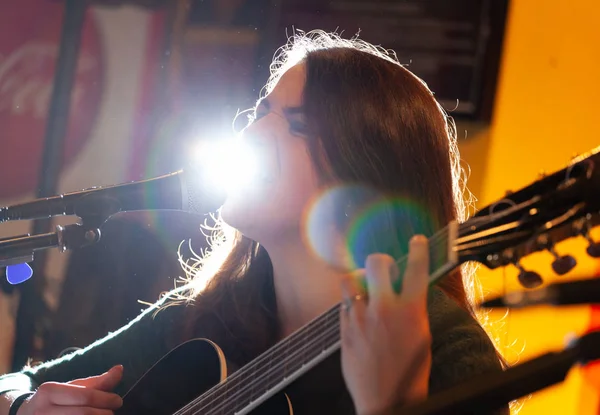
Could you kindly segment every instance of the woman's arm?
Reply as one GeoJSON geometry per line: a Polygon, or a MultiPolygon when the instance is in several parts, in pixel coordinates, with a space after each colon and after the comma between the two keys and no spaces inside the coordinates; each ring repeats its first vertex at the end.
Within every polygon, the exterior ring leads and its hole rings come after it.
{"type": "MultiPolygon", "coordinates": [[[[466,381],[478,375],[499,372],[503,370],[503,368],[493,343],[479,323],[466,311],[439,289],[433,289],[430,294],[428,307],[432,337],[432,367],[429,382],[429,396],[466,381]]],[[[509,414],[508,403],[503,409],[486,413],[497,415],[509,414]]]]}
{"type": "Polygon", "coordinates": [[[83,349],[34,367],[26,367],[21,372],[0,376],[0,394],[10,391],[32,391],[45,382],[66,382],[76,379],[99,375],[107,371],[115,365],[123,365],[124,369],[122,380],[114,391],[122,396],[153,364],[169,351],[169,338],[174,336],[174,330],[180,322],[183,305],[172,305],[164,307],[168,298],[166,297],[141,313],[137,318],[127,325],[97,341],[83,349]]]}
{"type": "MultiPolygon", "coordinates": [[[[439,289],[434,288],[430,292],[428,306],[432,339],[432,363],[429,381],[429,397],[450,387],[455,386],[478,375],[503,371],[502,366],[491,341],[483,329],[472,316],[461,308],[451,299],[439,289]]],[[[401,402],[374,415],[403,415],[410,412],[406,408],[409,403],[401,402]]],[[[508,403],[504,408],[492,411],[479,412],[478,415],[509,415],[508,403]]]]}

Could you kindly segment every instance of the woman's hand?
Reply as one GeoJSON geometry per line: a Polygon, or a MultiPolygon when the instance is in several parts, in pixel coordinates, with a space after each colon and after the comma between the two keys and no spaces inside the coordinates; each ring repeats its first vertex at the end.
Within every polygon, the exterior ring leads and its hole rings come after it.
{"type": "Polygon", "coordinates": [[[427,396],[431,361],[431,339],[427,310],[427,299],[429,256],[427,239],[422,236],[414,236],[411,241],[401,295],[397,295],[392,288],[392,281],[398,277],[398,267],[390,256],[382,254],[369,255],[365,268],[368,290],[368,302],[355,279],[349,278],[343,282],[344,301],[341,312],[342,362],[343,374],[358,415],[368,415],[382,413],[396,405],[422,399],[427,396]]]}
{"type": "Polygon", "coordinates": [[[120,396],[110,391],[120,382],[123,372],[123,366],[116,366],[101,375],[77,380],[66,383],[47,382],[42,384],[33,395],[22,404],[16,415],[112,415],[114,410],[122,406],[122,400],[120,396]]]}

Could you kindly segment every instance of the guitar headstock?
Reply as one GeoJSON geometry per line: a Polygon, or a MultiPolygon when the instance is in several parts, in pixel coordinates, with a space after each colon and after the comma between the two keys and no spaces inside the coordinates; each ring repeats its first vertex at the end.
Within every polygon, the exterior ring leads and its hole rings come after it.
{"type": "Polygon", "coordinates": [[[577,264],[571,255],[559,256],[554,250],[554,245],[563,240],[578,236],[586,237],[589,244],[587,250],[588,255],[600,258],[600,243],[592,240],[588,231],[600,223],[600,146],[594,150],[575,159],[565,168],[541,179],[515,193],[508,193],[504,198],[485,208],[460,226],[454,246],[460,262],[477,261],[491,269],[513,264],[520,269],[519,281],[526,287],[533,288],[542,282],[540,277],[536,273],[524,270],[519,263],[520,259],[534,252],[548,250],[554,257],[552,268],[559,275],[565,274],[577,264]]]}

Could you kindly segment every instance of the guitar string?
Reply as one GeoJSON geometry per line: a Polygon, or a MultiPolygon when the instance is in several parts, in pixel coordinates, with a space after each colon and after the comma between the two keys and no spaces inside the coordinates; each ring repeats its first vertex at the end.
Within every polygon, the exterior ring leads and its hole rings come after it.
{"type": "MultiPolygon", "coordinates": [[[[225,383],[220,383],[205,393],[206,397],[200,396],[197,401],[193,401],[179,411],[194,409],[193,407],[200,405],[203,400],[212,396],[213,400],[219,400],[213,395],[218,395],[221,390],[225,391],[224,394],[228,393],[225,389],[226,382],[230,384],[226,386],[235,387],[234,382],[246,372],[256,371],[257,367],[267,359],[272,360],[276,360],[279,349],[283,347],[289,347],[292,343],[305,342],[304,338],[311,334],[317,328],[321,326],[323,321],[328,319],[332,314],[339,315],[339,306],[342,304],[338,304],[311,323],[318,323],[307,325],[304,330],[297,331],[298,336],[289,337],[287,342],[281,342],[269,351],[265,353],[253,362],[249,363],[246,367],[233,374],[229,377],[225,383]]],[[[238,395],[243,394],[249,389],[260,383],[264,383],[264,377],[268,379],[273,375],[272,371],[277,370],[282,366],[279,362],[276,367],[270,367],[263,375],[247,384],[241,389],[235,391],[233,395],[226,397],[231,400],[238,395]]],[[[446,242],[443,238],[447,232],[447,227],[434,234],[429,240],[431,247],[439,247],[440,242],[446,242]]],[[[407,260],[407,256],[404,256],[395,262],[400,263],[407,260]]],[[[339,333],[339,321],[336,319],[337,329],[339,333]]],[[[306,347],[314,342],[311,342],[304,345],[306,347]]],[[[201,410],[205,409],[207,405],[204,405],[201,410]]],[[[287,361],[290,362],[289,355],[287,361]]]]}

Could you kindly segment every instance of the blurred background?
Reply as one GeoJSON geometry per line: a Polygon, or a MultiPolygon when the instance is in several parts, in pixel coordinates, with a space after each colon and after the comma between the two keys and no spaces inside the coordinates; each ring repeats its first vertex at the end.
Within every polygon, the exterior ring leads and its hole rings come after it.
{"type": "MultiPolygon", "coordinates": [[[[396,51],[401,62],[425,80],[457,122],[460,148],[465,167],[470,169],[469,186],[480,208],[536,179],[540,172],[561,169],[571,158],[600,144],[597,126],[597,100],[600,95],[600,31],[597,26],[600,4],[595,0],[296,0],[167,0],[113,1],[0,0],[0,149],[0,207],[53,194],[140,179],[176,171],[184,165],[187,149],[195,142],[229,134],[237,111],[251,108],[267,78],[272,55],[295,30],[336,30],[349,37],[360,31],[360,38],[396,51]],[[51,107],[51,101],[71,104],[51,107]]],[[[21,368],[30,357],[37,361],[55,357],[67,348],[84,346],[125,324],[183,275],[175,252],[184,239],[198,252],[205,244],[198,217],[176,212],[115,214],[104,226],[100,243],[67,254],[53,250],[35,258],[42,272],[17,287],[0,281],[0,374],[21,368]]],[[[562,349],[569,337],[600,327],[600,307],[548,308],[542,307],[508,313],[493,313],[483,316],[501,351],[511,363],[521,362],[548,351],[562,349]]],[[[600,369],[591,366],[572,370],[566,382],[524,399],[520,414],[600,414],[600,369]]],[[[552,273],[550,253],[533,254],[522,263],[540,273],[547,282],[600,275],[600,263],[586,256],[583,238],[558,244],[557,251],[575,256],[579,266],[561,278],[552,273]]],[[[481,268],[479,275],[486,297],[519,288],[514,267],[491,272],[481,268]]],[[[0,223],[0,239],[74,222],[67,217],[49,221],[0,223]]]]}

